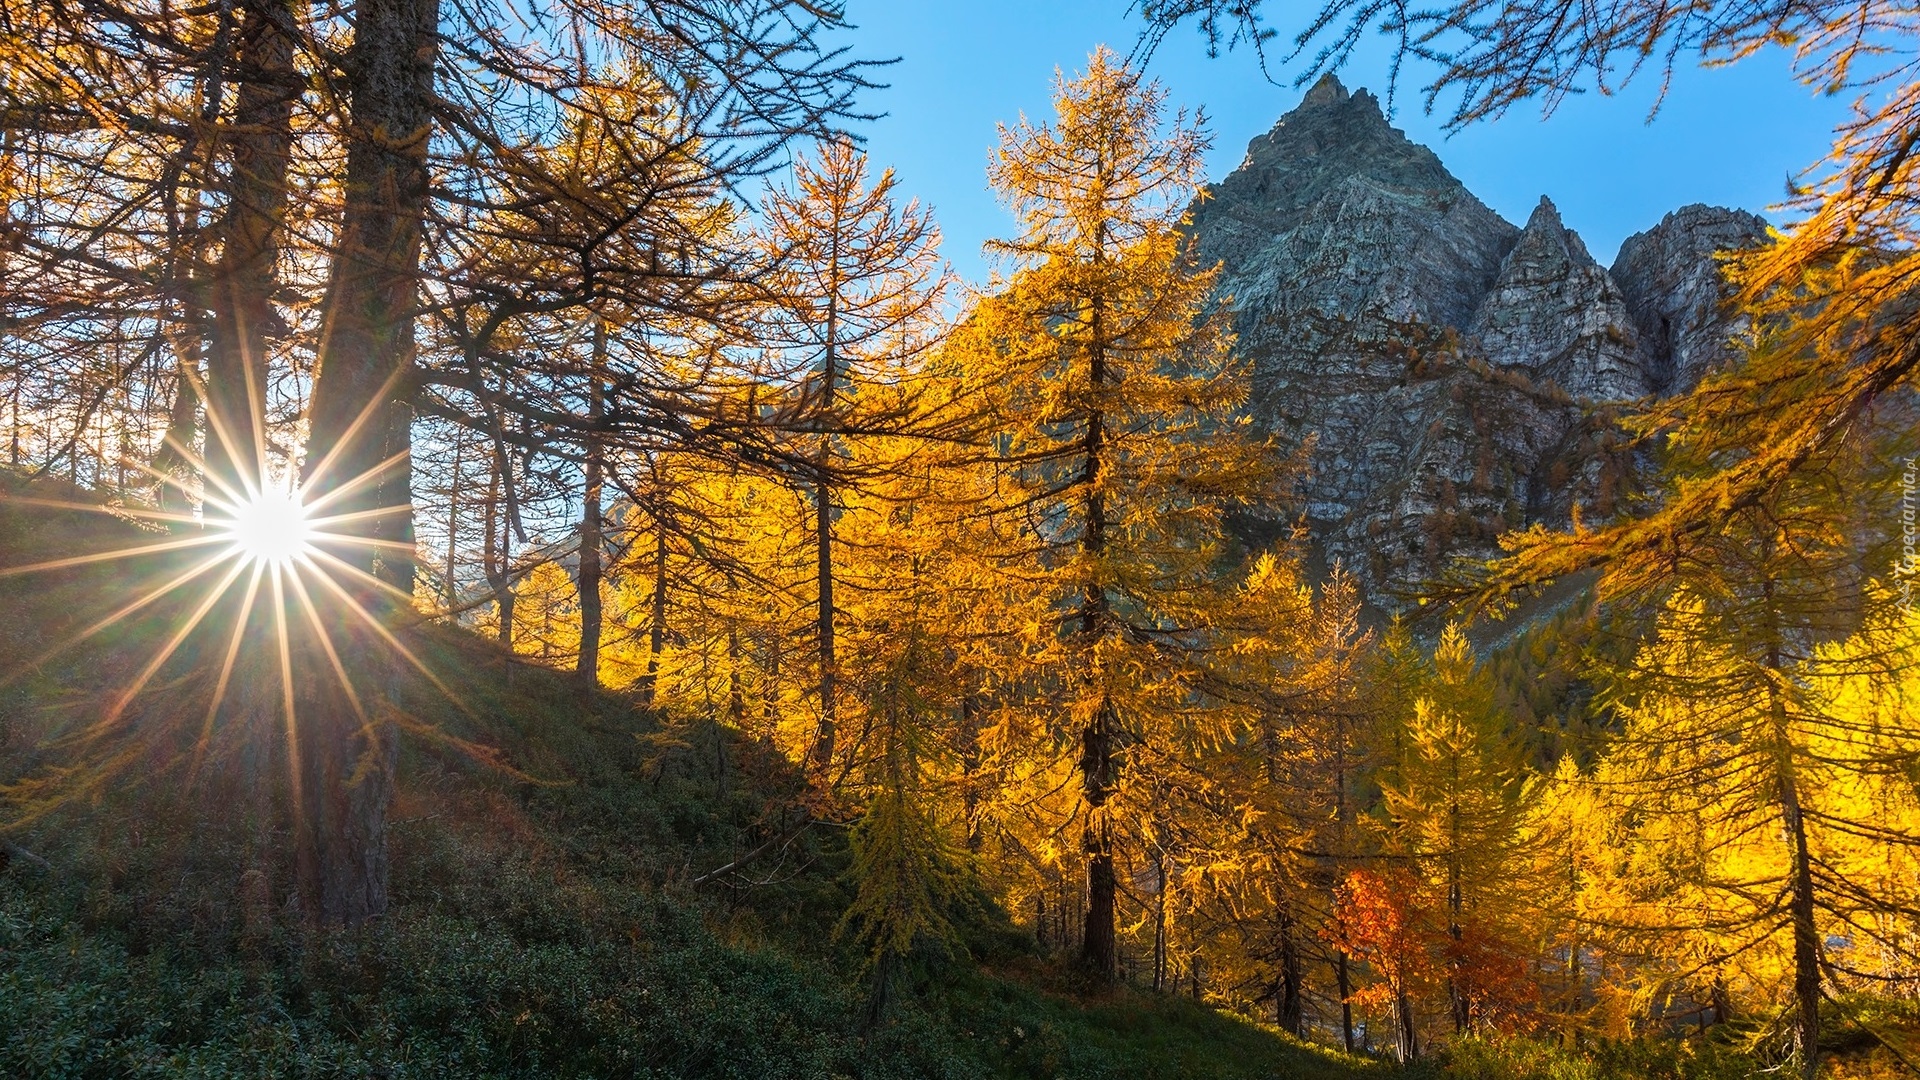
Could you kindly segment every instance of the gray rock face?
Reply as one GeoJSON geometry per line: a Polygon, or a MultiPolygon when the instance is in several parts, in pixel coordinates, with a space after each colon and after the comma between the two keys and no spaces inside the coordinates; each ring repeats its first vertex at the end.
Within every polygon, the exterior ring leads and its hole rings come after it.
{"type": "Polygon", "coordinates": [[[1626,239],[1609,273],[1622,289],[1639,335],[1643,364],[1654,393],[1675,393],[1697,384],[1703,373],[1732,355],[1726,344],[1746,328],[1724,310],[1725,288],[1714,253],[1748,248],[1765,243],[1768,235],[1764,220],[1750,213],[1694,204],[1669,213],[1656,227],[1626,239]]]}
{"type": "Polygon", "coordinates": [[[1233,307],[1242,350],[1252,360],[1254,415],[1288,441],[1313,440],[1304,507],[1320,555],[1353,570],[1379,606],[1393,607],[1456,556],[1492,556],[1498,534],[1534,522],[1565,523],[1576,501],[1590,514],[1607,513],[1632,464],[1616,443],[1605,404],[1685,389],[1720,356],[1736,327],[1724,315],[1714,250],[1753,242],[1757,217],[1692,206],[1628,241],[1612,274],[1599,266],[1545,198],[1521,230],[1481,203],[1428,151],[1391,126],[1365,89],[1350,94],[1329,75],[1267,134],[1252,141],[1242,164],[1195,206],[1193,229],[1203,258],[1222,262],[1222,298],[1233,307]]]}

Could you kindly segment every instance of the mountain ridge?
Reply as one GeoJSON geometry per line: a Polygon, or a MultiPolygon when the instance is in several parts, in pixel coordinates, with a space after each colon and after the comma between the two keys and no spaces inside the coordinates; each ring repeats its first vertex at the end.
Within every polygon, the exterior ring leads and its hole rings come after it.
{"type": "Polygon", "coordinates": [[[1727,307],[1716,252],[1765,242],[1765,221],[1741,211],[1692,204],[1626,240],[1613,268],[1601,267],[1544,194],[1523,226],[1508,222],[1454,178],[1434,152],[1390,125],[1373,94],[1348,90],[1329,73],[1265,134],[1252,140],[1240,167],[1209,188],[1193,210],[1192,229],[1202,259],[1222,264],[1220,289],[1254,373],[1249,410],[1288,445],[1313,439],[1303,509],[1318,557],[1352,571],[1377,606],[1392,610],[1457,557],[1494,556],[1500,533],[1534,524],[1564,525],[1577,502],[1590,517],[1610,514],[1636,483],[1636,457],[1619,436],[1614,417],[1627,403],[1682,392],[1729,355],[1743,324],[1727,307]]]}

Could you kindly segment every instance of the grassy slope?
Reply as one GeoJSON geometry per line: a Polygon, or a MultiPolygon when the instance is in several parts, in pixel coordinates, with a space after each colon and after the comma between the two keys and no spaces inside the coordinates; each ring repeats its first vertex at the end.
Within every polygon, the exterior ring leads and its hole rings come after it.
{"type": "MultiPolygon", "coordinates": [[[[232,1076],[1243,1077],[1358,1078],[1390,1069],[1306,1046],[1183,1000],[1128,994],[1088,1002],[1066,991],[1026,940],[984,903],[967,924],[966,957],[920,957],[885,1023],[868,1029],[858,961],[830,936],[845,901],[842,836],[817,829],[781,862],[756,868],[763,886],[694,889],[689,876],[751,845],[792,781],[776,758],[710,726],[664,735],[651,717],[614,697],[583,710],[553,673],[506,665],[489,647],[456,630],[423,628],[412,644],[464,701],[464,712],[418,679],[406,688],[406,710],[435,728],[497,749],[536,784],[481,765],[461,750],[417,737],[407,745],[392,823],[394,912],[377,926],[348,934],[295,933],[270,754],[226,759],[221,773],[183,790],[176,771],[147,786],[120,784],[11,838],[48,859],[51,870],[14,857],[0,883],[0,1076],[232,1076]]],[[[131,583],[162,568],[148,565],[0,579],[0,777],[12,778],[41,756],[50,733],[100,714],[102,695],[138,669],[178,613],[163,610],[24,670],[61,631],[128,598],[131,583]]],[[[132,529],[109,519],[0,504],[0,567],[138,540],[132,529]]],[[[154,696],[129,723],[174,721],[193,682],[184,668],[163,670],[154,696]]]]}

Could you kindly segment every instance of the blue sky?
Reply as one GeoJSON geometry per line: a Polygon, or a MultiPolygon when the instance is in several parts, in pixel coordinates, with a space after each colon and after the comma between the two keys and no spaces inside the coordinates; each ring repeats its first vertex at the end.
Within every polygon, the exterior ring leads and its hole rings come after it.
{"type": "MultiPolygon", "coordinates": [[[[1503,217],[1522,224],[1542,193],[1550,196],[1602,265],[1609,263],[1624,237],[1655,224],[1668,210],[1696,201],[1763,211],[1783,197],[1785,179],[1823,156],[1850,101],[1816,95],[1791,77],[1786,52],[1773,50],[1729,68],[1682,70],[1658,117],[1645,122],[1658,82],[1646,77],[1613,98],[1590,93],[1570,100],[1549,119],[1530,107],[1446,138],[1437,119],[1420,112],[1418,91],[1429,71],[1409,67],[1391,120],[1417,141],[1433,147],[1453,173],[1503,217]]],[[[1050,116],[1049,87],[1056,65],[1073,72],[1102,41],[1125,53],[1139,32],[1124,0],[847,0],[848,17],[858,28],[847,39],[862,56],[901,58],[879,76],[892,85],[869,96],[866,107],[889,115],[864,127],[873,164],[895,167],[902,191],[932,203],[945,235],[944,253],[964,277],[979,283],[988,272],[980,243],[1009,230],[1009,220],[985,186],[985,165],[998,121],[1050,116]]],[[[1263,77],[1254,54],[1243,48],[1209,60],[1197,32],[1183,28],[1168,39],[1149,68],[1169,89],[1172,104],[1204,108],[1215,138],[1208,175],[1216,180],[1241,162],[1248,141],[1266,130],[1301,97],[1290,81],[1300,68],[1278,70],[1279,86],[1263,77]]],[[[1365,51],[1338,74],[1349,88],[1368,87],[1385,97],[1388,55],[1384,46],[1365,51]]],[[[1277,18],[1304,9],[1275,0],[1268,5],[1277,18]]]]}

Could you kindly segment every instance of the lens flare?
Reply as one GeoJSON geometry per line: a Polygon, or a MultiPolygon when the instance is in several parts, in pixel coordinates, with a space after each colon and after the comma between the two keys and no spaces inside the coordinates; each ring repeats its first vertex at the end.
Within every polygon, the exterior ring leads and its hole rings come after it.
{"type": "Polygon", "coordinates": [[[317,532],[297,491],[270,488],[256,493],[235,508],[233,516],[224,523],[224,532],[232,544],[232,551],[243,558],[262,565],[285,566],[310,556],[317,532]]]}

